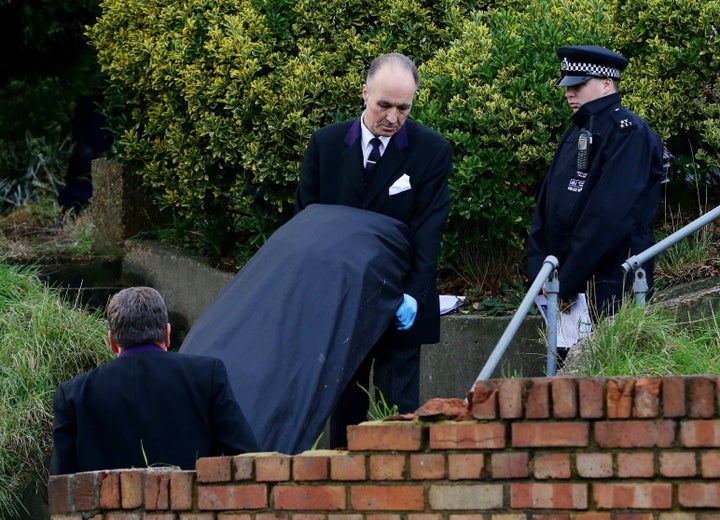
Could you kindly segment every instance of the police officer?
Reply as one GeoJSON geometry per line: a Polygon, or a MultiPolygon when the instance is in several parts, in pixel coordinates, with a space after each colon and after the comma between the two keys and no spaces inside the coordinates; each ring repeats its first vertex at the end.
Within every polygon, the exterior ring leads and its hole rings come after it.
{"type": "MultiPolygon", "coordinates": [[[[641,118],[622,105],[618,87],[621,71],[629,64],[627,59],[603,47],[586,45],[558,48],[557,54],[561,61],[561,77],[554,85],[566,88],[565,96],[573,113],[573,124],[562,137],[540,191],[531,226],[528,271],[531,281],[536,277],[547,255],[555,255],[559,261],[560,302],[570,302],[577,293],[588,291],[598,315],[606,315],[616,311],[622,299],[623,291],[632,289],[632,278],[624,274],[621,265],[629,256],[639,253],[654,244],[653,229],[660,198],[660,183],[663,173],[663,148],[661,140],[641,118]]],[[[652,286],[652,261],[645,264],[648,286],[652,286]]]]}

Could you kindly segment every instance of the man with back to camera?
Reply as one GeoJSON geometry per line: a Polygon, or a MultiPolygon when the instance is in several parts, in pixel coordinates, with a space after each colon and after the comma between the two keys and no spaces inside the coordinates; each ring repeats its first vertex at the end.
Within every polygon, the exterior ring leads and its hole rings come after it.
{"type": "Polygon", "coordinates": [[[131,287],[120,291],[111,298],[106,311],[109,324],[108,336],[111,349],[118,355],[116,359],[59,385],[53,399],[54,421],[53,425],[54,447],[50,470],[51,475],[120,468],[141,468],[156,464],[177,466],[192,471],[198,458],[258,451],[256,440],[239,406],[234,399],[223,363],[215,358],[167,352],[170,342],[170,326],[165,302],[157,290],[147,287],[131,287]]]}
{"type": "MultiPolygon", "coordinates": [[[[660,199],[660,185],[663,174],[663,146],[659,137],[641,118],[623,106],[618,88],[620,73],[629,64],[627,59],[603,47],[586,45],[558,48],[557,54],[561,61],[562,76],[554,85],[566,88],[565,97],[573,112],[573,124],[562,137],[540,191],[530,230],[528,273],[532,281],[537,276],[547,255],[555,255],[559,261],[559,299],[569,303],[575,295],[590,289],[591,301],[598,316],[609,315],[618,310],[624,292],[632,288],[633,278],[625,275],[621,267],[623,261],[655,244],[653,230],[660,199]]],[[[653,287],[653,260],[645,264],[648,286],[653,287]]]]}
{"type": "Polygon", "coordinates": [[[369,376],[372,367],[375,388],[381,390],[387,403],[397,405],[400,413],[413,412],[419,405],[419,371],[420,345],[439,342],[439,304],[436,282],[438,257],[442,235],[450,204],[448,181],[452,163],[452,151],[449,143],[439,133],[408,119],[415,93],[419,85],[419,75],[415,64],[403,54],[391,53],[376,58],[370,65],[362,92],[366,108],[359,118],[330,125],[314,132],[304,157],[296,197],[296,213],[312,204],[338,204],[374,211],[404,222],[410,230],[413,259],[404,282],[404,297],[391,324],[358,369],[340,398],[331,417],[330,447],[346,446],[346,426],[367,420],[368,397],[359,385],[369,389],[369,376]]]}

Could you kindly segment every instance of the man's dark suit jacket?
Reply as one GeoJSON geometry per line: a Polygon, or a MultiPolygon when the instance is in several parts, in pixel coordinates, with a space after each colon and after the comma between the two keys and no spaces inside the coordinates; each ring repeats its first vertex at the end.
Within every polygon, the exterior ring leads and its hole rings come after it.
{"type": "Polygon", "coordinates": [[[397,331],[393,322],[386,333],[398,344],[426,344],[439,342],[439,305],[437,287],[437,262],[442,236],[450,205],[448,181],[452,163],[451,145],[438,133],[409,119],[391,139],[376,168],[369,188],[365,190],[363,183],[363,163],[360,118],[327,126],[314,132],[305,155],[296,196],[296,213],[312,203],[337,204],[369,210],[395,218],[409,226],[414,256],[404,284],[404,292],[414,297],[418,303],[418,313],[413,326],[407,331],[397,331]],[[402,181],[409,176],[410,189],[404,189],[407,183],[402,181]]]}
{"type": "Polygon", "coordinates": [[[175,465],[187,470],[195,469],[195,460],[201,457],[259,451],[254,436],[233,396],[224,364],[215,358],[155,350],[151,351],[143,346],[124,350],[122,355],[108,363],[59,385],[54,396],[54,450],[49,474],[62,474],[118,468],[144,468],[150,465],[175,465]]]}

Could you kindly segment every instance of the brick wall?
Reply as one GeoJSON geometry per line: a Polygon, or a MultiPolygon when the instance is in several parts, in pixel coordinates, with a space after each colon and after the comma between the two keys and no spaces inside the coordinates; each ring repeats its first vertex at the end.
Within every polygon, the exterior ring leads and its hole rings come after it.
{"type": "Polygon", "coordinates": [[[52,520],[90,519],[95,520],[517,520],[527,518],[553,520],[720,520],[720,419],[718,415],[719,377],[692,377],[585,379],[560,378],[506,379],[478,383],[468,405],[459,399],[431,401],[406,421],[363,424],[349,428],[349,451],[310,451],[294,456],[270,453],[199,459],[195,471],[149,470],[120,470],[51,477],[48,485],[52,520]]]}

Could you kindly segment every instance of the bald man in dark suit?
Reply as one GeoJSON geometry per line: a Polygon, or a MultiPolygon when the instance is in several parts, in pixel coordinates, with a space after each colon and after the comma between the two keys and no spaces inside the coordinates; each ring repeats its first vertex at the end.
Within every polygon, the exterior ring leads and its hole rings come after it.
{"type": "Polygon", "coordinates": [[[393,322],[360,367],[341,397],[331,418],[331,447],[346,446],[346,426],[367,420],[368,397],[359,385],[369,389],[369,375],[372,367],[375,388],[381,390],[387,403],[397,405],[400,413],[413,412],[419,405],[419,367],[420,345],[439,342],[439,303],[436,283],[438,254],[450,204],[448,181],[452,163],[452,147],[439,133],[408,119],[414,96],[419,84],[419,74],[413,62],[403,54],[393,53],[377,57],[370,65],[362,93],[366,108],[360,118],[324,127],[313,134],[304,158],[296,194],[296,212],[314,203],[343,205],[369,210],[395,218],[409,226],[413,251],[411,266],[404,281],[404,295],[395,314],[393,322]]]}

